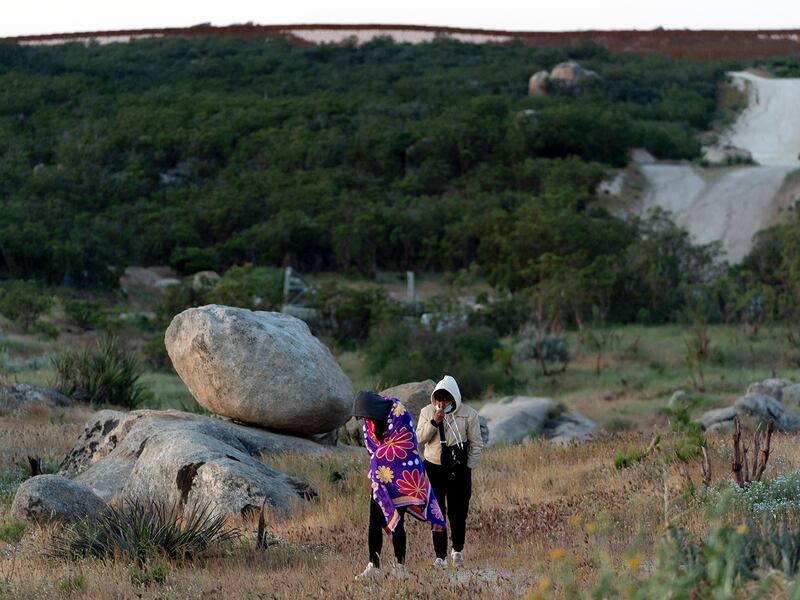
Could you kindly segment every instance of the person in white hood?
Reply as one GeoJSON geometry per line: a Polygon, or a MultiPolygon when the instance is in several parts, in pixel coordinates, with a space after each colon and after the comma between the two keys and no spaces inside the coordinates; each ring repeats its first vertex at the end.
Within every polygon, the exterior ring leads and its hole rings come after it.
{"type": "MultiPolygon", "coordinates": [[[[472,469],[477,466],[483,446],[477,411],[463,403],[456,379],[446,374],[437,384],[431,396],[431,404],[423,408],[419,417],[417,429],[417,442],[424,446],[423,456],[425,468],[442,512],[449,521],[452,543],[452,561],[457,568],[464,565],[463,551],[469,505],[472,488],[472,469]]],[[[447,567],[447,531],[433,532],[433,543],[436,556],[434,567],[447,567]]]]}

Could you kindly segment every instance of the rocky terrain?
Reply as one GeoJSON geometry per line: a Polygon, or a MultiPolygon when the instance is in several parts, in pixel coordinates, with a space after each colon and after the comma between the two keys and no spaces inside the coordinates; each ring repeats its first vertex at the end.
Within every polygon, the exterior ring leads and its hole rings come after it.
{"type": "MultiPolygon", "coordinates": [[[[287,454],[314,457],[361,451],[336,440],[360,444],[360,423],[351,418],[353,387],[326,346],[313,336],[304,322],[285,314],[210,305],[188,309],[175,317],[166,332],[165,343],[174,367],[198,403],[212,413],[212,417],[171,410],[98,411],[87,422],[83,432],[54,475],[38,475],[24,481],[17,491],[11,510],[15,516],[40,522],[54,519],[71,523],[101,513],[106,503],[128,498],[143,498],[190,510],[198,505],[231,517],[245,517],[259,511],[263,504],[285,513],[317,494],[309,484],[265,464],[263,457],[287,454]]],[[[512,398],[482,407],[482,437],[491,444],[518,444],[540,436],[560,442],[589,439],[594,423],[543,398],[512,398]]],[[[47,390],[17,384],[3,389],[2,398],[9,410],[28,405],[65,406],[70,400],[47,390]]],[[[405,402],[414,418],[429,401],[435,383],[431,380],[400,385],[381,392],[405,402]]]]}

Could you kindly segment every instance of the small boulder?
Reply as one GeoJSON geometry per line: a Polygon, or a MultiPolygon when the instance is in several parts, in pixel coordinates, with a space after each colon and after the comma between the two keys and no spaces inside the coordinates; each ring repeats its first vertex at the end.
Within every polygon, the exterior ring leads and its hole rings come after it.
{"type": "Polygon", "coordinates": [[[404,405],[411,415],[413,421],[416,425],[421,411],[424,407],[431,403],[431,395],[435,388],[435,382],[429,379],[423,381],[407,383],[392,387],[381,391],[379,395],[398,398],[404,405]]]}
{"type": "Polygon", "coordinates": [[[7,411],[14,411],[31,407],[64,407],[70,405],[70,399],[66,396],[54,390],[38,387],[23,383],[14,383],[12,384],[0,384],[0,409],[7,411]]]}
{"type": "Polygon", "coordinates": [[[691,401],[691,397],[689,393],[684,390],[676,390],[669,399],[667,407],[671,410],[676,410],[687,409],[691,401]]]}
{"type": "Polygon", "coordinates": [[[204,290],[215,287],[219,283],[221,276],[214,271],[207,270],[195,273],[191,278],[191,286],[193,290],[198,291],[204,290]]]}
{"type": "Polygon", "coordinates": [[[86,485],[58,475],[40,475],[26,480],[19,486],[11,507],[11,514],[15,517],[39,523],[58,521],[70,524],[92,516],[101,514],[107,507],[106,503],[86,485]]]}
{"type": "Polygon", "coordinates": [[[215,414],[278,431],[307,437],[326,433],[343,425],[351,415],[353,396],[352,385],[328,349],[314,336],[303,321],[282,313],[249,310],[217,305],[209,305],[184,311],[175,317],[166,331],[165,344],[175,369],[199,404],[215,414]]]}
{"type": "Polygon", "coordinates": [[[484,446],[488,445],[490,437],[490,432],[487,421],[485,417],[479,414],[478,417],[481,438],[484,446]]]}
{"type": "Polygon", "coordinates": [[[702,159],[710,165],[717,166],[723,166],[739,164],[748,164],[753,163],[753,157],[749,150],[729,145],[719,145],[707,146],[702,148],[702,159]]]}
{"type": "Polygon", "coordinates": [[[545,69],[532,75],[529,80],[529,95],[535,97],[547,96],[547,83],[550,77],[549,73],[545,69]]]}
{"type": "Polygon", "coordinates": [[[716,426],[726,422],[732,423],[738,413],[735,407],[727,407],[707,411],[697,419],[694,421],[697,423],[705,430],[710,431],[716,426]]]}
{"type": "Polygon", "coordinates": [[[797,408],[800,404],[800,384],[791,384],[781,389],[781,394],[780,401],[786,406],[797,408]]]}
{"type": "Polygon", "coordinates": [[[783,389],[792,385],[792,381],[784,379],[772,378],[763,381],[754,383],[749,386],[746,391],[746,395],[753,394],[758,394],[770,396],[780,401],[782,401],[783,389]]]}
{"type": "Polygon", "coordinates": [[[489,431],[488,446],[500,443],[516,444],[525,442],[531,439],[532,434],[558,442],[588,439],[596,426],[593,422],[580,414],[569,411],[547,398],[514,396],[504,398],[497,402],[484,405],[478,414],[486,419],[489,431]]]}
{"type": "Polygon", "coordinates": [[[738,412],[755,418],[760,421],[766,422],[770,420],[774,420],[776,431],[793,432],[800,430],[800,414],[786,407],[773,397],[763,394],[751,393],[744,396],[737,401],[735,405],[738,412]]]}

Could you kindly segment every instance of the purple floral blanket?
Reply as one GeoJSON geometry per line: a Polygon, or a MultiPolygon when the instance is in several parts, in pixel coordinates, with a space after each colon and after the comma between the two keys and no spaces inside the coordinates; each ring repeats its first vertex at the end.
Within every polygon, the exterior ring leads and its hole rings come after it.
{"type": "Polygon", "coordinates": [[[386,426],[382,443],[376,438],[372,422],[365,419],[363,428],[365,444],[370,457],[370,468],[371,494],[382,510],[387,524],[385,528],[388,532],[393,532],[400,518],[397,507],[407,507],[408,513],[419,520],[430,522],[435,532],[445,529],[445,522],[437,500],[434,495],[417,448],[417,442],[411,417],[402,403],[397,398],[390,398],[393,403],[386,426]]]}

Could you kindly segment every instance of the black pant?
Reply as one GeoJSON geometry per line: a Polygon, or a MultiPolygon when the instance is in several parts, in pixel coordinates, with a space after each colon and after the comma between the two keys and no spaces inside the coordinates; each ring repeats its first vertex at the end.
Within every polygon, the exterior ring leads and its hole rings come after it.
{"type": "MultiPolygon", "coordinates": [[[[434,464],[426,460],[424,464],[427,473],[434,493],[444,516],[449,519],[449,528],[451,532],[452,546],[454,551],[463,551],[464,544],[472,481],[471,469],[465,468],[450,472],[440,465],[434,464]]],[[[433,544],[437,558],[447,558],[447,531],[438,532],[433,531],[433,544]]]]}
{"type": "MultiPolygon", "coordinates": [[[[386,525],[386,521],[380,506],[375,500],[371,498],[370,503],[370,514],[368,535],[369,559],[376,567],[380,567],[380,553],[382,548],[383,538],[383,529],[386,525]]],[[[392,535],[392,543],[396,560],[400,564],[404,563],[406,548],[406,536],[404,528],[404,521],[405,507],[401,507],[397,509],[400,516],[399,521],[392,535]]]]}

